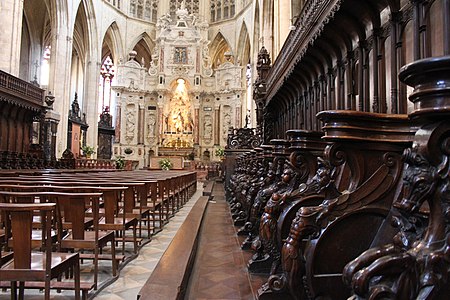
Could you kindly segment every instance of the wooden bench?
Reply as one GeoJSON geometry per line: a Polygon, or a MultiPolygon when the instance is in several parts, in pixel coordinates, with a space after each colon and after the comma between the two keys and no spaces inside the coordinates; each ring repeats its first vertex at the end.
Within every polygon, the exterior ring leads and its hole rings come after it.
{"type": "Polygon", "coordinates": [[[198,240],[198,234],[202,221],[203,215],[207,205],[209,197],[205,196],[201,196],[194,206],[167,249],[149,278],[139,292],[137,299],[144,300],[148,299],[157,300],[183,299],[195,257],[198,240]]]}
{"type": "Polygon", "coordinates": [[[212,191],[214,186],[214,181],[208,181],[204,187],[203,192],[203,196],[210,196],[212,195],[212,191]]]}
{"type": "MultiPolygon", "coordinates": [[[[63,282],[53,281],[51,287],[52,290],[74,290],[74,283],[65,281],[63,282]]],[[[87,300],[89,291],[94,288],[94,282],[80,282],[81,300],[87,300]]],[[[45,282],[32,282],[28,281],[24,283],[24,289],[37,289],[42,290],[45,286],[45,282]]],[[[0,281],[0,288],[6,289],[11,287],[10,282],[4,281],[0,281]]]]}

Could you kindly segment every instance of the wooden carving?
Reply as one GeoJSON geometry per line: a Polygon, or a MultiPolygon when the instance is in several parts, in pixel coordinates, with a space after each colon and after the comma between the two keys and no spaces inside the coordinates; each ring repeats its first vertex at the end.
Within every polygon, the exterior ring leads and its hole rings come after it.
{"type": "Polygon", "coordinates": [[[325,139],[333,143],[326,148],[324,159],[313,181],[316,191],[327,190],[326,197],[320,205],[300,207],[291,225],[290,232],[281,249],[282,275],[271,276],[266,286],[273,292],[281,292],[287,288],[290,292],[290,296],[296,299],[313,299],[319,295],[325,295],[333,299],[341,299],[350,295],[350,291],[344,287],[338,275],[347,262],[369,247],[374,236],[387,214],[396,192],[402,169],[401,154],[404,148],[410,145],[415,128],[410,128],[407,117],[344,111],[321,112],[324,121],[325,139]],[[339,166],[341,172],[335,172],[331,166],[339,166]],[[333,182],[339,182],[340,188],[334,186],[333,182]],[[395,131],[395,137],[391,136],[395,131]]]}
{"type": "Polygon", "coordinates": [[[394,216],[393,221],[400,229],[393,239],[392,243],[369,249],[348,264],[344,270],[344,280],[351,287],[357,299],[443,299],[448,297],[450,289],[449,279],[450,263],[450,183],[449,179],[450,139],[450,104],[450,56],[420,60],[402,68],[399,78],[415,88],[409,99],[414,103],[414,110],[410,116],[425,123],[416,134],[413,147],[404,151],[406,167],[404,172],[402,197],[393,203],[394,216]]]}

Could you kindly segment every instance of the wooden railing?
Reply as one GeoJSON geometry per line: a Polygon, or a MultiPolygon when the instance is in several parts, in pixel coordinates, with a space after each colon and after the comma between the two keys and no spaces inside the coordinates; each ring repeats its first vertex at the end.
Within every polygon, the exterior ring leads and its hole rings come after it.
{"type": "Polygon", "coordinates": [[[43,105],[44,94],[44,90],[30,83],[18,78],[11,75],[5,72],[0,70],[0,91],[30,102],[31,103],[41,106],[43,105]]]}

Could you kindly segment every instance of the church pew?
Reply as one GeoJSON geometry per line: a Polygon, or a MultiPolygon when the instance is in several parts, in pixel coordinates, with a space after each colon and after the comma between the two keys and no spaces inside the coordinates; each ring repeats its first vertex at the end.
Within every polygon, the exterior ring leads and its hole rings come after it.
{"type": "Polygon", "coordinates": [[[139,291],[137,299],[141,300],[154,299],[183,299],[185,294],[190,274],[195,258],[199,232],[204,212],[208,203],[209,196],[201,196],[191,210],[186,219],[177,232],[169,247],[162,256],[154,270],[146,282],[139,291]]]}
{"type": "MultiPolygon", "coordinates": [[[[120,194],[126,191],[127,187],[119,186],[113,186],[107,187],[103,186],[73,185],[68,184],[58,185],[39,185],[33,184],[27,185],[1,184],[0,182],[0,190],[5,191],[12,191],[17,192],[21,191],[26,192],[44,192],[48,191],[57,192],[99,192],[103,194],[102,198],[103,202],[102,208],[100,211],[100,215],[99,230],[113,230],[118,234],[117,239],[121,238],[122,244],[122,255],[125,255],[125,243],[129,241],[133,243],[133,250],[134,254],[137,254],[138,244],[142,241],[137,239],[136,231],[137,223],[137,219],[133,218],[126,218],[124,214],[119,215],[119,200],[120,194]],[[130,229],[132,230],[132,239],[130,240],[126,239],[125,231],[130,229]]],[[[92,218],[88,217],[88,227],[92,226],[92,218]]]]}
{"type": "Polygon", "coordinates": [[[100,232],[98,226],[99,218],[98,209],[99,199],[103,193],[78,193],[56,192],[47,191],[43,192],[18,192],[0,191],[0,195],[5,201],[10,202],[10,199],[17,199],[12,202],[22,201],[28,197],[33,204],[37,196],[40,202],[45,202],[56,203],[56,228],[58,241],[56,245],[59,252],[65,250],[86,249],[92,250],[93,254],[85,253],[80,253],[80,259],[92,259],[94,262],[94,269],[93,288],[97,290],[98,278],[98,261],[105,258],[111,260],[112,264],[112,276],[117,277],[117,259],[115,255],[115,247],[114,232],[100,232]],[[87,230],[84,227],[87,205],[89,202],[92,207],[93,217],[93,226],[87,230]],[[111,255],[100,254],[100,250],[106,246],[106,243],[110,243],[111,255]],[[63,222],[71,224],[69,232],[63,235],[63,222]]]}
{"type": "MultiPolygon", "coordinates": [[[[96,182],[104,180],[115,182],[122,180],[123,185],[130,185],[134,183],[133,189],[136,189],[135,193],[128,191],[126,197],[125,209],[128,214],[141,215],[139,219],[142,225],[142,220],[148,219],[152,213],[153,228],[152,229],[147,222],[148,237],[150,237],[151,230],[155,231],[162,228],[163,223],[167,223],[170,216],[179,208],[181,199],[185,201],[192,195],[195,190],[195,173],[191,172],[165,172],[134,171],[130,172],[109,172],[103,175],[98,179],[93,178],[88,174],[77,174],[73,175],[67,174],[44,176],[49,179],[55,178],[59,181],[79,181],[96,182]],[[150,191],[154,188],[155,180],[150,178],[155,178],[160,189],[156,189],[162,191],[161,195],[156,197],[150,195],[150,191]],[[159,211],[159,217],[160,223],[158,228],[155,227],[156,222],[155,217],[156,211],[159,211]],[[172,179],[174,174],[179,179],[179,183],[172,179]],[[146,193],[151,201],[147,203],[146,193]],[[186,189],[180,189],[182,184],[186,189]],[[145,187],[140,184],[144,183],[145,187]],[[136,203],[142,204],[137,206],[136,203]],[[138,200],[143,198],[143,201],[138,200]]],[[[45,177],[39,176],[20,176],[23,178],[34,180],[45,177]]],[[[142,226],[139,226],[139,235],[142,236],[141,231],[142,226]]]]}

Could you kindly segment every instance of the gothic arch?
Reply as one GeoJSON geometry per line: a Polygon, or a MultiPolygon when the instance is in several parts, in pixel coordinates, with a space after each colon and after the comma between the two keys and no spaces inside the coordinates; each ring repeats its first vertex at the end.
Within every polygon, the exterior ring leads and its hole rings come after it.
{"type": "Polygon", "coordinates": [[[210,53],[212,53],[212,68],[214,69],[216,68],[225,61],[224,54],[228,51],[232,51],[230,44],[222,34],[221,32],[218,32],[214,39],[213,40],[210,47],[210,53]]]}
{"type": "MultiPolygon", "coordinates": [[[[273,19],[274,11],[274,1],[268,0],[262,0],[262,7],[260,17],[260,22],[262,29],[261,37],[263,39],[262,43],[268,50],[272,55],[275,53],[273,47],[273,41],[272,43],[274,32],[274,23],[273,19]]],[[[274,57],[271,58],[274,59],[274,57]]]]}
{"type": "MultiPolygon", "coordinates": [[[[84,111],[88,116],[96,113],[96,111],[88,111],[87,101],[83,101],[85,97],[87,99],[92,99],[86,95],[89,89],[89,85],[94,84],[97,89],[97,82],[90,81],[93,77],[97,78],[97,70],[88,69],[88,62],[97,59],[98,48],[96,43],[98,43],[96,30],[94,9],[91,0],[81,0],[75,18],[73,29],[71,79],[70,81],[71,87],[69,95],[71,103],[74,98],[75,91],[77,93],[80,106],[82,105],[84,111]]],[[[99,59],[101,54],[98,54],[99,59]]]]}
{"type": "Polygon", "coordinates": [[[114,21],[110,25],[105,33],[103,40],[102,46],[101,61],[103,62],[109,54],[115,62],[124,57],[123,48],[123,43],[118,24],[114,21]]]}
{"type": "Polygon", "coordinates": [[[239,37],[237,50],[239,51],[236,55],[237,61],[241,61],[241,65],[245,65],[250,62],[251,47],[249,34],[247,28],[245,21],[242,24],[239,37]]]}
{"type": "Polygon", "coordinates": [[[142,59],[144,59],[145,64],[143,65],[147,68],[150,66],[152,50],[154,49],[155,45],[155,43],[146,32],[144,32],[140,35],[134,40],[132,44],[133,45],[133,50],[137,52],[136,59],[139,63],[142,63],[142,59]]]}
{"type": "Polygon", "coordinates": [[[20,66],[19,73],[21,78],[28,81],[39,79],[39,74],[38,70],[44,47],[45,47],[46,33],[50,17],[47,5],[43,5],[37,1],[25,0],[23,5],[22,33],[20,66]]]}
{"type": "Polygon", "coordinates": [[[260,30],[260,10],[259,1],[256,1],[255,4],[254,20],[253,33],[253,50],[252,57],[257,57],[260,47],[261,49],[260,38],[261,34],[260,30]]]}

